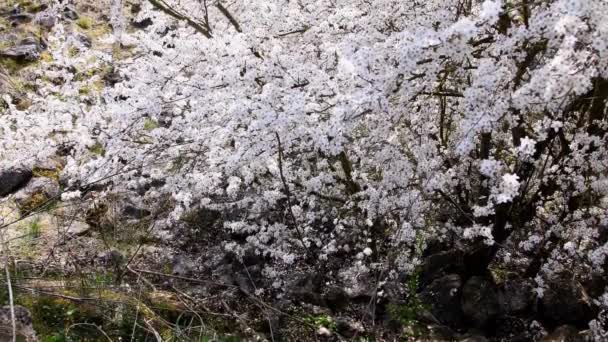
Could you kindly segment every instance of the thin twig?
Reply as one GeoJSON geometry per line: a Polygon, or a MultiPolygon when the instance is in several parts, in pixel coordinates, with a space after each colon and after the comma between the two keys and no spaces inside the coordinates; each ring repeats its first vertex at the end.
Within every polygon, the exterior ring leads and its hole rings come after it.
{"type": "Polygon", "coordinates": [[[202,34],[207,38],[212,38],[211,33],[201,24],[197,22],[191,18],[179,12],[170,6],[163,0],[148,0],[153,6],[159,9],[169,15],[179,20],[187,21],[185,22],[193,28],[198,32],[202,34]]]}
{"type": "Polygon", "coordinates": [[[16,329],[16,322],[15,318],[14,301],[10,273],[8,265],[9,264],[8,259],[8,247],[5,243],[4,239],[4,235],[5,231],[1,229],[0,234],[0,243],[2,246],[2,253],[4,257],[4,266],[7,283],[7,287],[9,299],[10,312],[11,316],[12,334],[12,341],[16,342],[16,338],[17,334],[16,329]]]}
{"type": "Polygon", "coordinates": [[[227,8],[223,6],[219,1],[216,5],[216,6],[220,11],[230,22],[235,28],[237,32],[241,33],[243,31],[242,30],[239,24],[234,17],[227,9],[227,8]]]}
{"type": "Polygon", "coordinates": [[[293,212],[291,197],[291,193],[285,177],[283,170],[283,151],[279,134],[275,132],[276,137],[278,146],[278,163],[280,176],[282,184],[283,185],[289,208],[288,213],[292,221],[293,226],[297,233],[298,237],[301,242],[303,246],[307,251],[309,255],[312,255],[309,248],[306,244],[304,240],[303,234],[298,226],[297,221],[293,212]]]}

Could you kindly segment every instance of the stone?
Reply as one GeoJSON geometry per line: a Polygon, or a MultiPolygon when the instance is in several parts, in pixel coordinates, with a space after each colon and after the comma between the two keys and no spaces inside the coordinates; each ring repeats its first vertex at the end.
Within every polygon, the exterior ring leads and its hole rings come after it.
{"type": "Polygon", "coordinates": [[[124,255],[120,252],[114,249],[113,250],[102,252],[97,255],[97,259],[102,265],[114,267],[116,269],[123,265],[126,260],[124,255]]]}
{"type": "Polygon", "coordinates": [[[421,283],[427,283],[438,277],[451,273],[462,274],[464,270],[464,264],[463,253],[459,251],[446,251],[430,255],[425,258],[422,267],[422,271],[420,277],[421,283]]]}
{"type": "Polygon", "coordinates": [[[53,28],[56,23],[56,18],[54,14],[50,11],[45,11],[37,14],[35,18],[35,21],[38,25],[47,29],[49,29],[53,28]]]}
{"type": "Polygon", "coordinates": [[[581,284],[568,273],[565,273],[547,281],[547,287],[542,296],[540,309],[543,319],[552,325],[560,325],[569,324],[581,327],[586,326],[589,321],[594,318],[593,311],[581,284]]]}
{"type": "Polygon", "coordinates": [[[574,327],[570,325],[563,325],[558,327],[551,333],[542,338],[539,342],[585,342],[583,336],[579,334],[579,331],[574,327]]]}
{"type": "MultiPolygon", "coordinates": [[[[33,327],[33,321],[30,312],[24,307],[16,304],[13,308],[14,311],[15,323],[17,334],[17,340],[20,341],[33,342],[38,341],[36,334],[33,327]]],[[[0,341],[12,341],[12,327],[11,310],[10,306],[4,306],[0,308],[0,341]]]]}
{"type": "Polygon", "coordinates": [[[175,255],[172,259],[172,274],[182,276],[191,275],[195,269],[196,265],[188,256],[182,255],[175,255]]]}
{"type": "Polygon", "coordinates": [[[424,288],[420,294],[421,301],[430,308],[430,312],[439,322],[452,328],[462,326],[463,322],[463,315],[460,304],[462,283],[461,277],[457,274],[449,274],[434,280],[431,284],[424,288]]]}
{"type": "Polygon", "coordinates": [[[14,59],[20,61],[25,61],[29,62],[36,61],[40,58],[40,54],[36,45],[20,45],[14,47],[8,48],[0,51],[0,57],[4,57],[14,59]]]}
{"type": "Polygon", "coordinates": [[[73,220],[69,225],[66,230],[66,234],[73,237],[76,236],[82,236],[86,234],[90,231],[91,227],[85,222],[73,220]]]}
{"type": "Polygon", "coordinates": [[[144,19],[139,21],[133,20],[131,23],[132,26],[138,29],[144,29],[153,24],[153,22],[151,18],[146,18],[144,19]]]}
{"type": "Polygon", "coordinates": [[[340,335],[347,338],[351,338],[357,335],[361,335],[361,334],[365,333],[365,329],[361,323],[353,321],[349,319],[343,318],[337,318],[335,322],[336,324],[336,332],[340,335]]]}
{"type": "Polygon", "coordinates": [[[46,204],[50,200],[55,199],[59,199],[60,193],[59,184],[55,181],[53,179],[41,177],[37,177],[28,183],[26,187],[18,191],[15,195],[15,202],[21,207],[28,211],[38,209],[46,204]]]}
{"type": "Polygon", "coordinates": [[[77,34],[76,37],[77,40],[81,43],[87,48],[91,48],[92,47],[92,43],[91,38],[83,34],[77,34]]]}
{"type": "Polygon", "coordinates": [[[63,8],[63,17],[64,17],[71,20],[77,20],[79,17],[78,13],[76,11],[72,6],[68,5],[63,8]]]}
{"type": "Polygon", "coordinates": [[[29,182],[33,175],[31,169],[21,168],[12,169],[0,170],[0,197],[2,197],[12,193],[16,191],[20,188],[24,186],[29,182]]]}
{"type": "Polygon", "coordinates": [[[464,314],[472,323],[476,328],[484,328],[499,314],[500,310],[496,285],[489,278],[478,276],[474,276],[469,279],[463,287],[462,296],[462,310],[464,314]]]}
{"type": "Polygon", "coordinates": [[[287,286],[287,291],[291,297],[302,302],[322,306],[326,305],[321,293],[321,288],[322,280],[320,276],[316,274],[306,274],[299,277],[287,286]]]}
{"type": "Polygon", "coordinates": [[[431,342],[440,341],[454,341],[456,340],[454,331],[448,327],[443,325],[432,324],[427,326],[422,336],[417,341],[431,342]]]}
{"type": "Polygon", "coordinates": [[[150,215],[151,213],[148,209],[139,208],[133,205],[129,204],[128,204],[124,206],[120,212],[122,216],[131,219],[141,219],[146,217],[150,215]]]}
{"type": "Polygon", "coordinates": [[[18,45],[1,50],[0,51],[0,56],[2,57],[14,59],[18,61],[22,61],[27,62],[37,61],[40,57],[40,52],[43,48],[42,44],[37,38],[33,37],[27,37],[16,43],[18,45]]]}
{"type": "Polygon", "coordinates": [[[335,312],[335,311],[339,311],[347,308],[350,302],[348,295],[344,289],[336,286],[331,286],[326,292],[323,296],[328,308],[335,312]]]}
{"type": "Polygon", "coordinates": [[[33,20],[33,16],[29,14],[25,13],[17,13],[10,15],[8,18],[11,23],[16,24],[28,23],[32,21],[33,20]]]}
{"type": "Polygon", "coordinates": [[[509,314],[523,312],[532,305],[535,295],[534,290],[533,292],[534,287],[531,281],[526,279],[509,279],[503,283],[499,291],[499,300],[502,311],[509,314]]]}

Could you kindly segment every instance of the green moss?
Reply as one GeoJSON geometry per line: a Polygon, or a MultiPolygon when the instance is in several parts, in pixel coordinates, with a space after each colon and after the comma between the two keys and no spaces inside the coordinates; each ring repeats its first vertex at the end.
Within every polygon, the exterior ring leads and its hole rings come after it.
{"type": "Polygon", "coordinates": [[[87,96],[91,94],[91,89],[86,85],[84,85],[80,87],[78,91],[80,95],[87,96]]]}
{"type": "Polygon", "coordinates": [[[40,192],[33,195],[21,204],[20,209],[21,213],[29,213],[40,210],[46,207],[50,204],[49,199],[44,193],[40,192]]]}
{"type": "Polygon", "coordinates": [[[155,121],[147,117],[144,123],[144,130],[149,131],[153,130],[159,127],[159,124],[155,121]]]}
{"type": "Polygon", "coordinates": [[[34,167],[32,171],[33,176],[35,177],[39,177],[48,178],[57,181],[59,180],[59,178],[61,170],[59,169],[46,169],[35,167],[34,167]]]}
{"type": "Polygon", "coordinates": [[[77,18],[76,25],[85,30],[91,29],[91,28],[93,25],[93,21],[90,17],[82,16],[78,19],[77,18]]]}
{"type": "Polygon", "coordinates": [[[90,147],[89,150],[92,153],[96,155],[102,156],[106,156],[105,155],[106,152],[104,147],[101,143],[97,142],[97,143],[90,147]]]}

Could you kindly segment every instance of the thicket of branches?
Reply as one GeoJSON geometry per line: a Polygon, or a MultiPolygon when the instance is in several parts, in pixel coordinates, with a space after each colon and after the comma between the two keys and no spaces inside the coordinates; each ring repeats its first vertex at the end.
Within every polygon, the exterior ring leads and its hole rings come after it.
{"type": "MultiPolygon", "coordinates": [[[[119,67],[123,81],[103,91],[99,105],[79,106],[81,113],[73,116],[74,104],[49,101],[47,112],[32,116],[11,106],[0,123],[2,163],[20,164],[33,148],[23,140],[37,137],[48,147],[37,156],[68,150],[68,163],[62,175],[67,181],[65,200],[85,195],[91,183],[107,185],[104,191],[139,192],[135,199],[154,212],[156,203],[171,203],[171,213],[154,216],[170,236],[185,215],[201,208],[221,213],[224,230],[233,238],[221,242],[224,249],[241,256],[252,251],[269,259],[262,274],[274,280],[267,293],[279,294],[289,271],[340,260],[341,267],[325,275],[355,289],[363,274],[383,282],[411,273],[419,264],[421,246],[440,245],[467,250],[467,269],[473,274],[487,273],[489,264],[499,262],[507,269],[527,265],[519,272],[537,280],[537,292],[542,296],[544,280],[567,269],[577,274],[606,273],[608,246],[608,165],[606,105],[608,94],[608,3],[602,0],[489,1],[252,1],[232,2],[152,0],[143,4],[135,21],[146,24],[144,30],[128,33],[115,24],[114,40],[125,43],[137,41],[137,55],[119,67]],[[92,147],[104,149],[101,155],[89,156],[92,147]],[[519,245],[504,248],[514,235],[519,245]]],[[[600,306],[608,306],[608,294],[594,298],[600,306]]],[[[118,11],[113,22],[122,22],[118,11]]]]}

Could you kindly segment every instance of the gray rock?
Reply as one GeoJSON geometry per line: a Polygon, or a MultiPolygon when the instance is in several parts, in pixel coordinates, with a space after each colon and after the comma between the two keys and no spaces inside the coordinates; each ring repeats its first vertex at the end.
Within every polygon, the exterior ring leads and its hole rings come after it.
{"type": "MultiPolygon", "coordinates": [[[[15,305],[14,308],[15,323],[18,337],[17,338],[18,341],[34,342],[38,340],[33,327],[33,323],[30,312],[26,308],[19,305],[15,305]]],[[[0,341],[8,341],[12,340],[12,327],[11,310],[10,306],[4,306],[0,308],[0,341]]]]}
{"type": "Polygon", "coordinates": [[[42,194],[46,200],[54,199],[59,197],[60,193],[60,189],[58,183],[51,179],[47,178],[39,177],[40,178],[35,178],[30,182],[28,183],[26,187],[18,191],[15,195],[15,200],[18,205],[23,206],[27,204],[30,199],[34,196],[38,194],[42,194]]]}
{"type": "Polygon", "coordinates": [[[428,286],[424,288],[420,295],[422,302],[428,306],[432,315],[442,324],[452,327],[462,326],[463,322],[463,315],[460,304],[462,281],[461,277],[456,274],[449,274],[437,279],[436,279],[428,286]]]}
{"type": "Polygon", "coordinates": [[[449,327],[435,324],[430,325],[426,326],[426,331],[417,341],[425,342],[448,341],[455,341],[456,334],[449,327]]]}
{"type": "Polygon", "coordinates": [[[10,58],[21,61],[30,62],[37,61],[40,57],[40,53],[39,46],[35,44],[31,44],[27,43],[29,44],[24,44],[9,48],[4,50],[0,50],[0,56],[3,57],[10,58]]]}
{"type": "Polygon", "coordinates": [[[32,172],[30,169],[22,168],[18,168],[16,169],[0,170],[0,197],[5,196],[16,191],[20,188],[26,185],[32,177],[32,172]]]}
{"type": "Polygon", "coordinates": [[[480,328],[484,327],[494,319],[499,314],[500,310],[496,285],[489,279],[484,277],[476,276],[469,279],[463,287],[462,296],[462,310],[465,315],[476,327],[480,328]]]}
{"type": "Polygon", "coordinates": [[[125,256],[119,251],[113,249],[113,250],[102,252],[97,255],[97,259],[100,264],[107,266],[111,266],[115,268],[119,268],[126,260],[125,256]]]}
{"type": "Polygon", "coordinates": [[[568,325],[562,325],[557,328],[551,333],[542,338],[539,342],[583,342],[585,341],[582,335],[580,335],[578,331],[575,327],[568,325]]]}
{"type": "Polygon", "coordinates": [[[139,29],[144,29],[153,24],[153,23],[152,19],[149,17],[139,21],[136,20],[132,20],[131,23],[132,26],[139,29]]]}
{"type": "Polygon", "coordinates": [[[33,16],[29,14],[25,13],[17,13],[10,15],[8,18],[11,23],[18,24],[31,22],[33,20],[33,16]]]}
{"type": "Polygon", "coordinates": [[[35,22],[42,27],[49,29],[53,28],[56,23],[56,18],[55,14],[51,11],[45,11],[37,14],[35,18],[35,22]]]}
{"type": "Polygon", "coordinates": [[[78,13],[76,11],[72,6],[68,5],[64,7],[63,12],[63,16],[68,19],[73,20],[77,20],[79,17],[78,13]]]}
{"type": "Polygon", "coordinates": [[[352,338],[365,332],[365,330],[362,324],[346,318],[337,318],[335,322],[336,324],[336,332],[340,335],[347,338],[352,338]]]}
{"type": "Polygon", "coordinates": [[[146,217],[150,215],[152,213],[148,210],[143,208],[140,208],[130,204],[126,204],[128,205],[123,206],[121,211],[120,212],[122,216],[131,219],[141,219],[146,217]]]}
{"type": "Polygon", "coordinates": [[[178,275],[182,276],[191,274],[195,269],[195,264],[189,257],[182,255],[177,255],[173,257],[172,264],[172,274],[178,275]]]}
{"type": "Polygon", "coordinates": [[[502,311],[509,314],[521,312],[528,308],[533,303],[535,294],[534,294],[532,282],[526,279],[509,279],[504,282],[499,292],[499,300],[502,311]]]}
{"type": "Polygon", "coordinates": [[[424,259],[420,279],[423,284],[431,281],[434,279],[444,275],[453,273],[460,274],[464,271],[464,257],[462,252],[455,250],[457,251],[446,251],[430,255],[424,259]]]}
{"type": "Polygon", "coordinates": [[[329,309],[333,311],[339,311],[344,309],[349,306],[350,301],[348,295],[344,289],[336,286],[333,286],[327,290],[323,297],[329,309]]]}
{"type": "Polygon", "coordinates": [[[306,274],[299,277],[287,286],[287,291],[291,297],[302,302],[308,303],[321,306],[325,306],[325,302],[321,294],[321,290],[322,280],[320,276],[316,274],[306,274]]]}
{"type": "Polygon", "coordinates": [[[66,234],[69,236],[82,236],[86,234],[90,231],[91,227],[86,222],[78,221],[74,221],[69,224],[69,225],[66,230],[66,234]]]}
{"type": "Polygon", "coordinates": [[[90,48],[92,47],[92,43],[91,39],[87,36],[83,34],[78,34],[76,37],[79,42],[83,44],[84,47],[90,48]]]}

